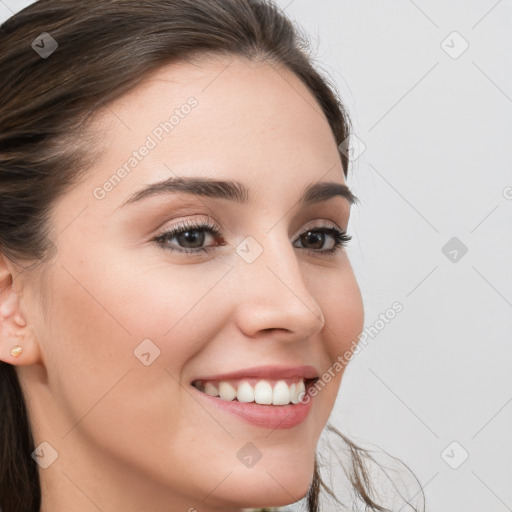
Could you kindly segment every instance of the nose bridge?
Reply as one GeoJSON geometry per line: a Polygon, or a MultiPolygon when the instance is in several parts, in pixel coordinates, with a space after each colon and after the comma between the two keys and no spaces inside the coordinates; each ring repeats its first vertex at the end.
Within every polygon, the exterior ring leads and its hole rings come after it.
{"type": "Polygon", "coordinates": [[[297,258],[296,249],[292,246],[288,238],[276,230],[259,241],[251,240],[248,244],[254,245],[248,250],[256,250],[258,243],[261,253],[251,264],[240,260],[240,278],[243,282],[243,295],[240,299],[239,307],[241,326],[254,335],[258,330],[269,329],[283,329],[295,333],[297,337],[304,338],[319,332],[324,327],[324,319],[322,311],[315,298],[304,282],[302,272],[297,258]]]}

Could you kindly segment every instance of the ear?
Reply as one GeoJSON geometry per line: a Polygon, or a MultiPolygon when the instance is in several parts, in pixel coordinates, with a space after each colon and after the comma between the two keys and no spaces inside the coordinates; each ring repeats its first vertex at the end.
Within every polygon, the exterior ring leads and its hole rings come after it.
{"type": "Polygon", "coordinates": [[[19,366],[35,364],[40,362],[40,355],[39,346],[34,337],[32,327],[25,317],[21,310],[22,296],[22,283],[21,274],[15,270],[14,265],[0,252],[0,360],[13,365],[19,366]]]}

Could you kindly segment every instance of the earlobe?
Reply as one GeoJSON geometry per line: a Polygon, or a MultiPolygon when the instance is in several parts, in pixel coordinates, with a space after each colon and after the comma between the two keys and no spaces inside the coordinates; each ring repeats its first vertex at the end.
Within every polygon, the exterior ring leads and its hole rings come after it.
{"type": "Polygon", "coordinates": [[[0,360],[15,365],[26,365],[35,363],[37,360],[38,349],[33,341],[25,319],[18,308],[19,304],[18,295],[14,292],[10,292],[5,299],[5,293],[0,293],[0,360]]]}
{"type": "Polygon", "coordinates": [[[10,354],[12,357],[17,358],[21,355],[23,351],[23,347],[18,345],[13,345],[15,346],[11,347],[10,354]]]}
{"type": "Polygon", "coordinates": [[[0,254],[0,360],[13,365],[27,365],[37,363],[39,359],[39,349],[37,344],[33,338],[31,329],[20,309],[20,294],[13,287],[13,277],[4,257],[0,254]]]}

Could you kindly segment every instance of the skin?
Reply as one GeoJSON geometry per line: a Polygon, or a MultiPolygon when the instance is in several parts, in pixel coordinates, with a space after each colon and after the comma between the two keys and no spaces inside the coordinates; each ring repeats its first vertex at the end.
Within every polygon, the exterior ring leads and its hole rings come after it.
{"type": "MultiPolygon", "coordinates": [[[[269,431],[190,398],[190,382],[196,376],[229,372],[258,365],[312,365],[322,374],[349,348],[363,328],[363,307],[360,293],[345,248],[328,257],[293,245],[305,229],[328,223],[346,230],[351,207],[345,198],[337,197],[306,207],[296,205],[304,186],[321,181],[345,182],[336,142],[315,98],[295,75],[279,66],[223,57],[197,63],[175,63],[164,67],[98,115],[92,128],[100,133],[106,149],[85,178],[56,201],[51,216],[52,238],[58,250],[55,260],[30,278],[3,257],[1,261],[2,304],[1,359],[15,365],[27,398],[36,444],[46,441],[59,453],[56,462],[41,471],[44,512],[140,511],[239,511],[242,507],[275,506],[292,503],[305,495],[311,481],[317,441],[334,405],[342,377],[341,371],[313,400],[311,413],[303,423],[290,429],[269,431]],[[187,194],[161,195],[119,208],[132,194],[147,185],[170,176],[212,177],[242,181],[252,192],[248,204],[187,194]],[[226,244],[198,255],[171,253],[152,239],[183,220],[200,221],[210,218],[216,223],[226,244]],[[118,184],[100,200],[92,195],[144,142],[153,129],[193,95],[199,104],[118,184]],[[251,235],[264,250],[250,265],[236,253],[237,244],[251,235]],[[160,356],[146,367],[132,353],[148,337],[160,350],[160,356]],[[236,453],[249,441],[263,454],[261,460],[250,469],[240,462],[236,453]],[[24,347],[23,355],[14,360],[8,353],[15,342],[24,347]]],[[[207,235],[204,245],[215,245],[214,235],[207,235]]],[[[170,243],[180,248],[176,237],[170,243]]]]}

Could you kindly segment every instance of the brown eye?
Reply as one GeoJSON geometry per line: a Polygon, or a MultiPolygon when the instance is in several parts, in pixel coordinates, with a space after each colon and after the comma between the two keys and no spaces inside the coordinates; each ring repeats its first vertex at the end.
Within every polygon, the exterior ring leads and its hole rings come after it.
{"type": "Polygon", "coordinates": [[[300,240],[302,244],[308,246],[309,244],[311,249],[321,250],[325,242],[325,233],[318,231],[309,231],[300,236],[300,240]]]}
{"type": "Polygon", "coordinates": [[[192,248],[192,249],[200,247],[204,244],[205,238],[205,232],[197,229],[195,230],[189,230],[174,236],[177,240],[180,247],[188,248],[192,248]]]}
{"type": "MultiPolygon", "coordinates": [[[[213,250],[215,246],[226,245],[223,241],[205,246],[208,236],[211,236],[213,240],[221,240],[221,235],[220,231],[215,224],[210,222],[204,223],[191,223],[186,221],[163,232],[153,240],[166,250],[175,251],[180,253],[197,254],[213,250]]],[[[339,249],[346,245],[352,238],[345,231],[337,229],[331,226],[321,226],[309,229],[300,235],[297,241],[300,245],[295,247],[309,251],[315,254],[329,255],[334,253],[339,249]],[[328,248],[324,247],[328,242],[328,248]]]]}
{"type": "Polygon", "coordinates": [[[348,235],[345,231],[336,229],[331,226],[319,226],[319,227],[309,229],[298,238],[302,248],[310,251],[314,253],[327,254],[332,254],[345,245],[350,241],[352,237],[348,235]],[[330,247],[322,249],[329,238],[331,238],[330,247]]]}
{"type": "Polygon", "coordinates": [[[157,236],[154,240],[164,249],[174,251],[186,253],[193,253],[208,252],[213,246],[202,247],[206,240],[207,235],[211,235],[213,239],[219,239],[221,234],[216,225],[210,222],[204,223],[191,223],[186,221],[169,229],[157,236]],[[176,243],[169,243],[175,238],[176,243]]]}

